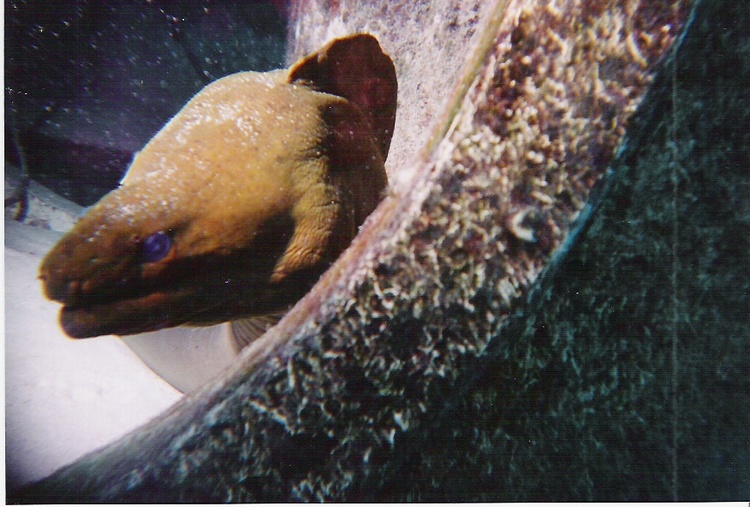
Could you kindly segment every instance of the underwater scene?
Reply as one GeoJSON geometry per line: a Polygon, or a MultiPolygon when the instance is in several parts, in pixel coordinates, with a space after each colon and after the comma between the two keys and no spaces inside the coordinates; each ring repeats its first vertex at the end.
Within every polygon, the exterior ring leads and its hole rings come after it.
{"type": "Polygon", "coordinates": [[[381,502],[658,501],[743,501],[750,498],[750,60],[750,4],[728,0],[433,0],[429,1],[317,0],[235,1],[87,0],[65,3],[5,1],[5,466],[7,503],[381,502]]]}

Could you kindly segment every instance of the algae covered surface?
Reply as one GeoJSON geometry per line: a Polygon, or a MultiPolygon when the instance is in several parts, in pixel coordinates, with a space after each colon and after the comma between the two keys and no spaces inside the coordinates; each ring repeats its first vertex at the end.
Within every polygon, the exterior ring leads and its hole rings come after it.
{"type": "Polygon", "coordinates": [[[590,218],[565,256],[553,264],[530,299],[490,344],[479,366],[481,373],[467,376],[468,387],[447,411],[451,413],[423,443],[431,457],[415,457],[410,469],[418,477],[426,470],[462,470],[445,476],[441,488],[412,487],[411,498],[422,498],[461,499],[548,500],[709,500],[746,498],[749,491],[750,385],[747,369],[750,347],[749,286],[750,136],[738,125],[749,125],[750,107],[745,92],[750,70],[746,25],[749,11],[739,4],[705,3],[698,7],[685,39],[677,44],[645,99],[612,167],[613,173],[590,218]]]}

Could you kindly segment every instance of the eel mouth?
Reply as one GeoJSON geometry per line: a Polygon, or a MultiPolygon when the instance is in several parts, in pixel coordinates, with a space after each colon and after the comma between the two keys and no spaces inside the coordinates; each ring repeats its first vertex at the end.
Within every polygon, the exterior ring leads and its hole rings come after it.
{"type": "MultiPolygon", "coordinates": [[[[200,305],[205,305],[206,301],[200,301],[197,295],[202,280],[193,280],[197,283],[188,283],[186,276],[180,276],[181,269],[164,269],[152,276],[145,275],[141,266],[126,261],[95,272],[89,276],[75,276],[45,265],[41,269],[40,277],[48,298],[62,303],[59,319],[61,327],[71,338],[86,338],[109,334],[122,335],[141,333],[181,324],[190,319],[190,314],[200,305]]],[[[201,273],[197,268],[194,272],[201,273]]]]}
{"type": "MultiPolygon", "coordinates": [[[[107,334],[126,335],[154,331],[164,328],[182,325],[210,325],[260,312],[265,313],[287,307],[290,299],[295,300],[302,296],[320,275],[318,271],[297,273],[284,283],[270,283],[272,268],[270,264],[257,272],[248,273],[247,269],[234,264],[232,260],[224,258],[221,263],[213,259],[209,262],[193,263],[182,266],[174,265],[156,278],[146,279],[135,276],[116,282],[100,283],[95,289],[85,282],[49,283],[47,289],[51,299],[61,302],[60,325],[71,338],[88,338],[107,334]]],[[[240,255],[234,262],[240,262],[244,256],[240,255]]]]}
{"type": "Polygon", "coordinates": [[[182,323],[180,320],[189,320],[188,316],[179,314],[174,310],[185,306],[181,304],[189,294],[184,291],[162,291],[139,294],[128,294],[118,298],[107,295],[98,300],[90,295],[83,301],[65,303],[60,312],[60,323],[64,331],[73,338],[85,338],[111,334],[124,335],[150,331],[182,323]]]}

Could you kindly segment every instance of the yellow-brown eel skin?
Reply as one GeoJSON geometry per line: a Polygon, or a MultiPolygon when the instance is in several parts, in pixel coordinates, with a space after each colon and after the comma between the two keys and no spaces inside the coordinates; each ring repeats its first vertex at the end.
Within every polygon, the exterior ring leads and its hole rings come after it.
{"type": "Polygon", "coordinates": [[[46,297],[62,303],[60,325],[70,337],[81,338],[109,334],[127,335],[181,325],[206,325],[285,310],[303,295],[352,240],[365,219],[379,203],[387,183],[384,166],[395,122],[397,85],[394,63],[371,34],[357,34],[335,40],[286,70],[264,73],[244,72],[224,77],[205,87],[176,114],[135,157],[120,187],[103,197],[46,256],[39,270],[46,297]]]}

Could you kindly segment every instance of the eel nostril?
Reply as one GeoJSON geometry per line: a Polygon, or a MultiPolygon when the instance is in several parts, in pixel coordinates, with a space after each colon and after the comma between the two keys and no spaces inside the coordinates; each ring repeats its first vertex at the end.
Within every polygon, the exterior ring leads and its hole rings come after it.
{"type": "Polygon", "coordinates": [[[67,283],[67,296],[72,297],[73,297],[79,294],[81,290],[81,282],[77,280],[74,280],[67,283]]]}
{"type": "Polygon", "coordinates": [[[83,293],[88,293],[95,289],[95,282],[92,280],[87,280],[82,283],[79,283],[80,291],[83,293]]]}

